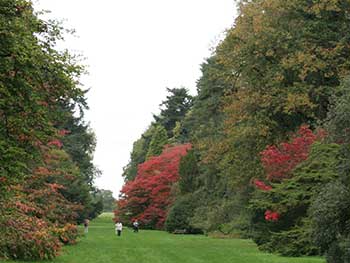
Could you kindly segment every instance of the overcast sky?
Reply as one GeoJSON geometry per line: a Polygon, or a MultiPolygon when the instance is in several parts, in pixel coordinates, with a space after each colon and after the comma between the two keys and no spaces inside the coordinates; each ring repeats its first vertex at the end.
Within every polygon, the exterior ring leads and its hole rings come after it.
{"type": "Polygon", "coordinates": [[[200,76],[200,65],[211,53],[210,49],[214,47],[216,42],[223,36],[223,32],[233,24],[236,11],[234,0],[69,0],[34,0],[36,10],[50,10],[49,18],[64,19],[65,28],[75,28],[77,37],[68,37],[63,45],[74,53],[79,53],[86,57],[85,63],[88,67],[89,75],[82,78],[84,86],[91,89],[87,96],[90,109],[86,114],[86,118],[97,135],[97,145],[94,162],[103,172],[102,176],[96,179],[96,184],[99,188],[112,190],[116,198],[123,184],[122,169],[128,162],[133,142],[138,139],[151,122],[153,113],[158,113],[159,104],[166,98],[166,87],[172,88],[184,86],[189,89],[191,94],[196,94],[196,81],[200,76]]]}

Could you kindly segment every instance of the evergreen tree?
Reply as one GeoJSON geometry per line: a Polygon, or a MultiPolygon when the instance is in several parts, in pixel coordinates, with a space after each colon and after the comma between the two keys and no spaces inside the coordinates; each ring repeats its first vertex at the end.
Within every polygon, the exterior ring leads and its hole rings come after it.
{"type": "Polygon", "coordinates": [[[175,88],[171,89],[167,88],[167,90],[170,94],[167,96],[165,101],[160,104],[161,108],[161,112],[160,112],[159,116],[154,115],[156,122],[160,124],[164,127],[167,132],[169,138],[173,136],[173,130],[176,126],[176,122],[180,122],[184,117],[188,111],[191,107],[193,98],[188,93],[187,89],[183,88],[175,88]]]}
{"type": "Polygon", "coordinates": [[[194,151],[190,150],[183,158],[182,156],[179,167],[179,173],[180,177],[179,182],[179,186],[180,192],[182,195],[193,192],[197,189],[199,181],[199,170],[197,162],[198,162],[194,151]]]}
{"type": "Polygon", "coordinates": [[[167,132],[164,127],[160,125],[156,125],[154,129],[148,149],[146,157],[146,159],[149,159],[150,157],[160,155],[163,150],[164,146],[168,143],[168,139],[167,132]]]}

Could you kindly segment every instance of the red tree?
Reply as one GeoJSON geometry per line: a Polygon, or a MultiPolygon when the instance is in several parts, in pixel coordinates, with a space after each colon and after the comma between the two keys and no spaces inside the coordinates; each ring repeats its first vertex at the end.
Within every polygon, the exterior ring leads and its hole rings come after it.
{"type": "Polygon", "coordinates": [[[137,175],[134,181],[127,182],[122,189],[120,197],[117,203],[118,208],[115,212],[116,219],[129,223],[131,219],[137,219],[146,227],[159,229],[163,227],[169,205],[172,203],[171,196],[171,188],[174,183],[178,181],[179,177],[178,171],[179,167],[179,163],[182,156],[186,155],[187,151],[191,148],[191,144],[181,144],[183,145],[170,146],[165,148],[161,155],[153,157],[139,165],[137,175]]]}
{"type": "MultiPolygon", "coordinates": [[[[306,125],[302,125],[299,129],[292,137],[291,141],[281,143],[277,146],[273,145],[271,146],[267,146],[265,150],[261,152],[261,158],[262,164],[266,173],[266,179],[271,182],[280,182],[285,179],[291,177],[292,173],[296,166],[308,158],[311,145],[317,140],[322,139],[326,134],[322,131],[316,134],[306,125]]],[[[255,187],[263,191],[268,191],[272,190],[272,186],[266,185],[262,180],[255,179],[253,183],[255,187]]],[[[279,212],[268,210],[265,213],[265,219],[268,221],[277,221],[280,216],[279,212]]]]}
{"type": "Polygon", "coordinates": [[[304,125],[299,128],[299,129],[290,142],[281,143],[279,146],[268,146],[265,150],[261,152],[261,160],[269,181],[280,181],[284,179],[292,176],[292,172],[297,165],[308,158],[309,152],[312,144],[318,139],[322,138],[324,135],[320,133],[315,135],[308,126],[304,125]]]}

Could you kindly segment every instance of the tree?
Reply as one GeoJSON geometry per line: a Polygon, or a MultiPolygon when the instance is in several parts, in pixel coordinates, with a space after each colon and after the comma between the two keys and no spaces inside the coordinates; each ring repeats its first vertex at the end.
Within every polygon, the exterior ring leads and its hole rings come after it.
{"type": "Polygon", "coordinates": [[[167,132],[169,138],[173,136],[173,130],[176,126],[176,122],[180,122],[184,117],[192,105],[192,96],[188,95],[187,89],[183,88],[175,88],[171,89],[167,88],[167,91],[171,94],[167,96],[165,101],[160,104],[161,108],[161,112],[160,112],[159,116],[154,115],[155,121],[163,126],[167,132]]]}
{"type": "Polygon", "coordinates": [[[130,223],[132,219],[138,219],[143,227],[148,228],[153,228],[162,229],[165,221],[168,208],[173,201],[171,198],[171,189],[173,184],[178,181],[179,177],[178,173],[180,158],[185,155],[192,146],[189,144],[184,144],[169,147],[164,149],[162,153],[158,156],[152,157],[144,163],[139,165],[138,172],[135,180],[127,182],[123,187],[117,205],[117,209],[115,213],[116,218],[126,224],[130,223]]]}
{"type": "Polygon", "coordinates": [[[182,195],[193,192],[197,189],[199,180],[199,170],[197,162],[198,162],[197,158],[194,151],[190,150],[186,155],[181,158],[179,166],[179,176],[180,174],[179,183],[179,188],[182,195]]]}
{"type": "MultiPolygon", "coordinates": [[[[201,176],[211,183],[207,186],[209,199],[236,199],[246,203],[241,207],[247,207],[253,190],[250,183],[256,177],[261,178],[265,175],[260,158],[260,153],[269,145],[274,145],[284,141],[304,123],[308,124],[313,130],[326,116],[331,95],[335,92],[343,76],[348,74],[350,67],[348,60],[343,58],[349,56],[348,21],[349,4],[344,1],[319,1],[315,2],[295,0],[289,1],[268,0],[264,1],[240,1],[239,17],[215,51],[216,62],[222,70],[218,77],[226,91],[226,96],[218,106],[224,111],[222,129],[209,128],[211,124],[207,125],[209,135],[193,142],[195,147],[201,149],[201,176]]],[[[207,201],[200,210],[206,211],[207,201]]],[[[266,210],[261,211],[263,218],[266,210]]]]}
{"type": "Polygon", "coordinates": [[[181,233],[186,234],[192,234],[201,233],[201,230],[196,228],[191,225],[190,220],[194,215],[198,200],[194,195],[189,194],[178,197],[169,210],[165,223],[165,227],[166,231],[173,233],[177,231],[181,231],[181,233]]]}
{"type": "Polygon", "coordinates": [[[350,90],[349,79],[347,76],[343,81],[336,94],[332,97],[331,104],[324,126],[327,130],[329,134],[328,141],[339,143],[339,163],[337,167],[338,177],[322,187],[322,191],[316,197],[311,206],[310,212],[313,229],[312,232],[313,239],[320,248],[321,252],[326,254],[327,262],[331,263],[344,262],[348,262],[350,257],[348,248],[350,242],[349,235],[349,224],[350,206],[349,201],[350,171],[349,167],[350,155],[350,142],[349,138],[350,122],[349,124],[350,90]]]}
{"type": "Polygon", "coordinates": [[[133,146],[132,151],[130,155],[130,160],[128,164],[124,167],[122,176],[124,177],[125,181],[130,181],[134,180],[137,174],[137,171],[138,165],[146,161],[147,154],[149,149],[151,140],[155,129],[155,125],[153,122],[148,129],[142,134],[140,138],[133,143],[133,146]]]}
{"type": "Polygon", "coordinates": [[[318,136],[311,131],[308,126],[303,125],[299,129],[297,133],[293,136],[294,138],[289,142],[285,143],[281,143],[278,147],[274,146],[267,146],[265,150],[261,152],[261,158],[262,164],[267,175],[267,179],[270,181],[279,181],[291,177],[293,171],[297,165],[308,158],[309,153],[311,145],[318,139],[322,138],[322,134],[318,136]]]}
{"type": "Polygon", "coordinates": [[[298,256],[307,254],[310,255],[319,253],[318,249],[313,243],[311,237],[312,228],[310,222],[310,218],[308,214],[308,209],[321,190],[322,186],[337,178],[337,169],[339,162],[339,145],[317,142],[317,136],[306,129],[306,127],[301,127],[297,136],[287,143],[281,143],[282,151],[276,151],[270,152],[271,146],[267,148],[269,150],[262,152],[262,159],[266,168],[266,176],[271,186],[267,187],[255,181],[255,184],[259,190],[255,194],[251,201],[251,206],[253,214],[252,220],[252,224],[254,231],[254,239],[261,249],[286,255],[298,256]],[[282,175],[275,177],[270,174],[276,175],[277,174],[282,175]],[[272,162],[276,159],[276,163],[272,162]],[[268,166],[271,165],[272,169],[268,166]]]}
{"type": "Polygon", "coordinates": [[[114,211],[115,207],[116,200],[115,199],[113,196],[113,192],[109,190],[100,189],[97,194],[102,199],[103,205],[103,211],[106,212],[110,212],[114,211]]]}
{"type": "Polygon", "coordinates": [[[146,158],[147,159],[151,158],[149,157],[160,155],[164,147],[168,142],[168,139],[167,132],[164,127],[160,125],[156,125],[153,131],[151,139],[147,153],[146,158]]]}
{"type": "MultiPolygon", "coordinates": [[[[62,149],[68,153],[72,160],[79,167],[78,181],[74,184],[69,185],[64,192],[65,197],[72,202],[77,202],[83,205],[84,209],[79,212],[78,222],[81,223],[87,218],[92,219],[100,214],[102,210],[98,213],[100,202],[95,196],[97,191],[93,184],[95,177],[102,173],[93,165],[93,156],[96,144],[96,139],[95,135],[88,124],[84,123],[82,110],[79,115],[75,114],[74,107],[71,105],[61,105],[60,110],[60,118],[54,122],[56,127],[61,135],[62,149]]],[[[84,103],[81,107],[87,108],[85,101],[81,101],[84,103]]]]}
{"type": "Polygon", "coordinates": [[[348,188],[341,180],[337,180],[324,186],[324,187],[312,204],[310,211],[313,226],[312,235],[315,242],[320,248],[322,253],[326,253],[327,263],[347,262],[349,259],[349,246],[350,242],[349,235],[350,199],[350,193],[348,188]]]}
{"type": "MultiPolygon", "coordinates": [[[[56,51],[55,46],[56,42],[62,39],[63,28],[56,22],[46,22],[39,19],[33,10],[31,2],[24,0],[1,0],[0,7],[0,76],[0,229],[0,257],[30,260],[31,259],[50,259],[56,256],[62,244],[74,243],[78,234],[75,224],[78,212],[82,210],[82,199],[74,200],[73,195],[74,187],[83,182],[78,166],[62,147],[63,134],[59,128],[59,120],[68,120],[76,112],[62,112],[62,104],[71,109],[80,108],[85,109],[85,93],[79,85],[79,77],[85,71],[67,51],[56,51]]],[[[87,189],[87,185],[80,185],[80,190],[87,189]]]]}

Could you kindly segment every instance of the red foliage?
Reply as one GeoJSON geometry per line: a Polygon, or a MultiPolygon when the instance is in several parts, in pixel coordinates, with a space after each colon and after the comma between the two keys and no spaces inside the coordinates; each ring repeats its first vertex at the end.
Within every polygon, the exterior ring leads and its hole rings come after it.
{"type": "Polygon", "coordinates": [[[115,213],[115,217],[119,219],[124,218],[126,223],[130,222],[130,218],[137,219],[145,226],[159,229],[163,227],[166,216],[167,210],[172,201],[170,197],[171,188],[174,183],[178,181],[179,177],[178,171],[179,167],[179,163],[182,156],[186,155],[187,151],[192,147],[189,143],[165,148],[161,155],[153,157],[138,166],[138,173],[134,181],[130,181],[126,183],[121,191],[121,195],[118,201],[118,209],[115,213]]]}
{"type": "Polygon", "coordinates": [[[278,212],[274,212],[270,210],[267,210],[265,213],[265,220],[270,221],[278,221],[279,217],[280,219],[280,214],[278,212]]]}
{"type": "Polygon", "coordinates": [[[57,139],[55,139],[53,140],[49,142],[48,141],[48,146],[54,146],[58,148],[61,148],[63,145],[61,141],[57,139]]]}
{"type": "Polygon", "coordinates": [[[63,136],[68,135],[66,134],[70,134],[70,131],[68,130],[63,129],[58,131],[58,135],[62,137],[63,136]]]}
{"type": "Polygon", "coordinates": [[[303,124],[290,142],[281,143],[279,146],[268,146],[265,150],[261,152],[261,160],[269,181],[280,181],[291,176],[291,174],[295,167],[303,161],[307,159],[310,149],[311,145],[317,140],[321,138],[325,135],[323,133],[315,134],[310,130],[308,126],[304,125],[303,124]]]}
{"type": "MultiPolygon", "coordinates": [[[[302,125],[293,137],[291,141],[282,143],[278,146],[273,145],[271,146],[267,146],[265,150],[261,152],[261,160],[267,176],[267,180],[271,182],[279,182],[292,176],[292,173],[296,166],[308,158],[309,153],[312,143],[325,137],[326,133],[321,129],[316,135],[307,125],[302,125]]],[[[278,221],[280,216],[277,212],[273,212],[270,210],[265,211],[265,219],[268,221],[278,221]]],[[[263,182],[257,179],[252,182],[259,189],[265,191],[269,191],[273,188],[267,185],[263,182]]]]}
{"type": "Polygon", "coordinates": [[[261,190],[265,191],[269,191],[273,188],[270,186],[265,184],[264,182],[257,179],[256,178],[253,182],[256,187],[261,190]]]}

